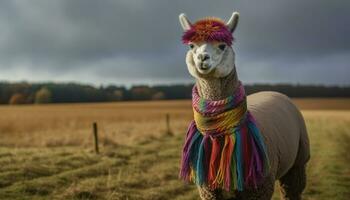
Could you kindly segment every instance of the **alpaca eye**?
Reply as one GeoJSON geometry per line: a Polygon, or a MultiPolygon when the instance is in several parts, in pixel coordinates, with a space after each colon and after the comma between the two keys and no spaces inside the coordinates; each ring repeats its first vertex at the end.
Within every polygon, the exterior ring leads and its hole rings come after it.
{"type": "Polygon", "coordinates": [[[220,44],[218,47],[219,49],[223,51],[225,49],[226,45],[224,44],[220,44]]]}
{"type": "Polygon", "coordinates": [[[193,44],[189,44],[190,49],[193,49],[194,47],[194,45],[193,44]]]}

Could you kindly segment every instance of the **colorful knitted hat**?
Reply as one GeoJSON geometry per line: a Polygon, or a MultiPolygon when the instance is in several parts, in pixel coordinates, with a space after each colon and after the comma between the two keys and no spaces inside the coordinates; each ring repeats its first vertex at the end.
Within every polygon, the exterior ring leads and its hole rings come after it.
{"type": "Polygon", "coordinates": [[[193,24],[189,30],[185,31],[182,37],[182,40],[184,44],[188,44],[191,42],[223,42],[230,46],[232,45],[233,39],[232,33],[230,31],[227,27],[226,25],[221,19],[217,18],[209,17],[211,18],[207,18],[200,20],[193,24]]]}

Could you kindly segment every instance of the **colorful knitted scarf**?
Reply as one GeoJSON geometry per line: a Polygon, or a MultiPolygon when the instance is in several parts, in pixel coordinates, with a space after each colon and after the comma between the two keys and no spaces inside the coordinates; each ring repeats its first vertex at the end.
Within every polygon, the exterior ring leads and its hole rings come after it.
{"type": "Polygon", "coordinates": [[[222,188],[228,191],[233,190],[241,191],[246,187],[256,187],[261,181],[268,171],[269,166],[267,154],[263,139],[252,115],[247,109],[246,96],[241,82],[235,94],[222,100],[214,101],[207,100],[200,97],[196,85],[192,91],[192,103],[194,115],[194,119],[189,126],[183,150],[181,165],[180,177],[186,181],[192,181],[201,186],[205,185],[212,189],[222,188]]]}

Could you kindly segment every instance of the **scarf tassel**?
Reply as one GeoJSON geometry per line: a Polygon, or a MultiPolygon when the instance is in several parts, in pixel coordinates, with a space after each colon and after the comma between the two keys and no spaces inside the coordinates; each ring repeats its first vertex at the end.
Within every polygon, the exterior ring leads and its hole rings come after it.
{"type": "Polygon", "coordinates": [[[194,158],[196,154],[196,147],[199,146],[195,144],[201,139],[199,138],[203,136],[198,131],[194,122],[192,122],[189,127],[187,132],[185,144],[184,144],[182,157],[181,162],[181,168],[179,176],[185,181],[190,181],[194,174],[191,165],[191,161],[192,163],[195,159],[194,158]]]}
{"type": "Polygon", "coordinates": [[[235,128],[232,132],[213,137],[209,135],[204,135],[198,130],[194,121],[190,124],[184,145],[181,164],[180,177],[186,181],[192,181],[199,185],[205,185],[213,189],[221,188],[227,190],[234,190],[243,191],[244,187],[256,187],[269,170],[268,159],[266,149],[262,138],[254,120],[248,111],[246,122],[235,128]]]}

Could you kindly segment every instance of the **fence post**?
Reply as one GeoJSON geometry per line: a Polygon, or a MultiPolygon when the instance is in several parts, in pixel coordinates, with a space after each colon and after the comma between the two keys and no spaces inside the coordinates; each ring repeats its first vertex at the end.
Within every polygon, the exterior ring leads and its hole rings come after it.
{"type": "Polygon", "coordinates": [[[168,135],[172,135],[172,133],[170,129],[170,116],[168,112],[166,115],[166,134],[168,135]]]}
{"type": "Polygon", "coordinates": [[[93,122],[93,131],[95,146],[95,151],[98,155],[99,152],[98,139],[98,130],[97,123],[95,122],[93,122]]]}

